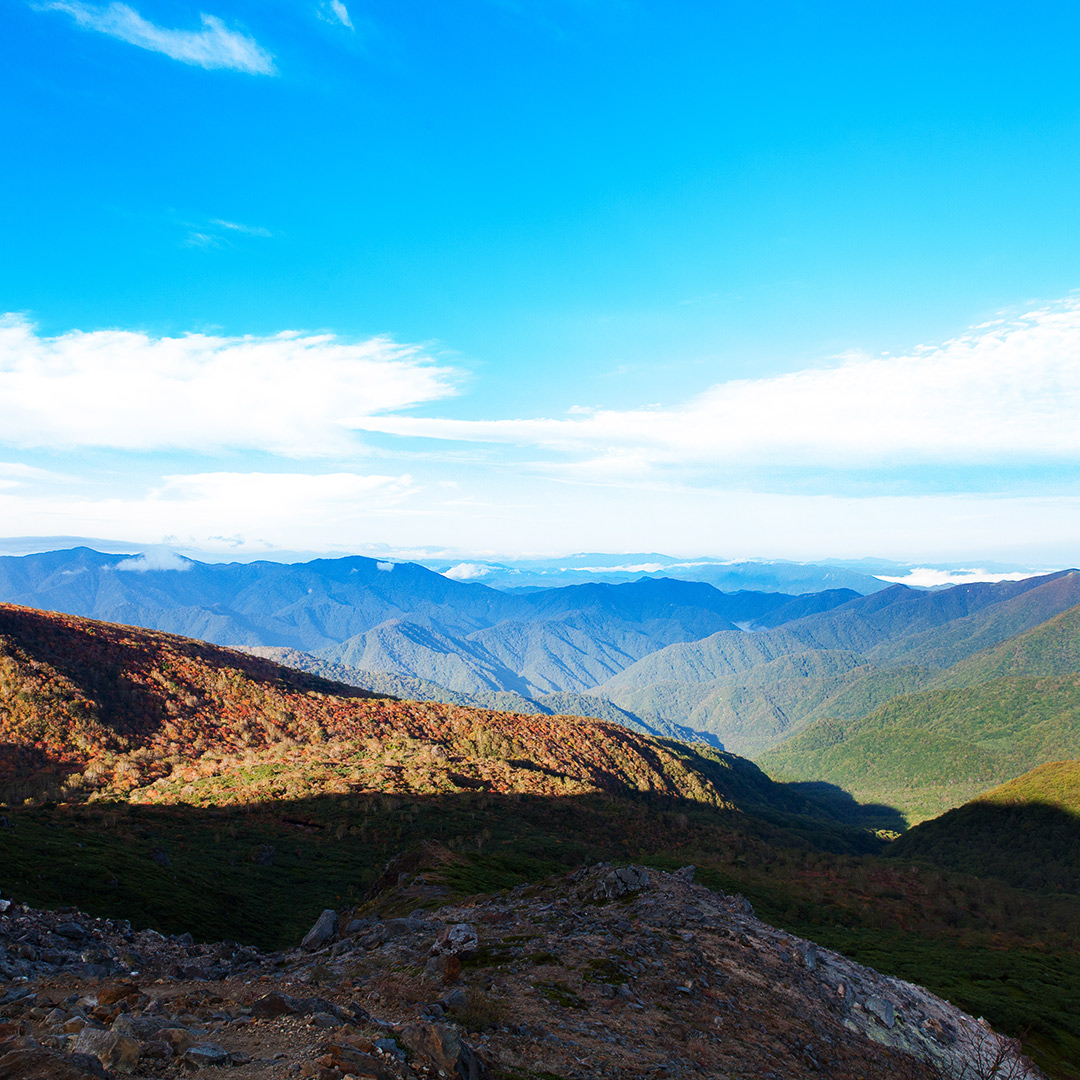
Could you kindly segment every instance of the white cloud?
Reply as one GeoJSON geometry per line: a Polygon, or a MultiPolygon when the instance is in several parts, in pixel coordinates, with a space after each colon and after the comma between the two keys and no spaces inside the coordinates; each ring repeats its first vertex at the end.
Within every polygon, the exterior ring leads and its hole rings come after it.
{"type": "Polygon", "coordinates": [[[1080,498],[953,496],[843,498],[817,495],[783,495],[714,491],[660,491],[650,497],[644,513],[640,493],[629,489],[552,485],[521,490],[520,481],[507,489],[501,502],[486,511],[432,509],[423,488],[407,477],[295,476],[212,474],[178,478],[151,493],[125,498],[0,491],[0,518],[11,535],[129,536],[141,545],[170,537],[169,547],[220,548],[207,539],[224,533],[246,536],[246,551],[269,546],[303,551],[358,550],[377,541],[401,554],[423,537],[435,549],[518,552],[524,547],[551,552],[616,550],[631,536],[643,547],[680,554],[704,550],[737,557],[788,558],[857,557],[872,553],[888,559],[951,562],[972,559],[1026,565],[1075,565],[1080,543],[1080,498]],[[522,521],[527,521],[527,540],[523,541],[522,521]]]}
{"type": "Polygon", "coordinates": [[[919,560],[977,567],[990,561],[1018,566],[1075,566],[1080,545],[1080,497],[994,497],[981,495],[862,497],[735,492],[716,489],[659,489],[644,502],[640,491],[627,487],[590,487],[508,476],[491,489],[489,506],[443,507],[432,504],[430,487],[406,475],[226,473],[173,476],[152,488],[126,496],[90,494],[87,485],[59,490],[54,484],[0,492],[0,520],[10,536],[123,536],[139,546],[163,543],[172,549],[222,549],[213,537],[243,536],[245,552],[278,548],[296,551],[369,550],[379,558],[409,558],[419,539],[428,543],[421,555],[472,562],[504,553],[620,550],[633,538],[635,546],[685,557],[705,550],[727,557],[797,558],[878,556],[908,563],[919,560]]]}
{"type": "Polygon", "coordinates": [[[481,564],[464,562],[451,567],[442,573],[444,577],[460,581],[475,581],[487,576],[492,572],[492,568],[481,564]]]}
{"type": "Polygon", "coordinates": [[[209,69],[231,69],[253,74],[276,74],[272,56],[251,37],[237,30],[228,28],[218,17],[201,14],[202,27],[198,30],[177,30],[161,27],[145,19],[135,10],[123,3],[115,2],[102,6],[85,3],[80,0],[51,0],[34,6],[39,10],[52,10],[67,13],[82,27],[97,31],[147,50],[160,53],[184,63],[209,69]]]}
{"type": "MultiPolygon", "coordinates": [[[[377,475],[353,473],[211,473],[170,475],[155,486],[126,496],[88,494],[86,485],[59,491],[52,489],[0,491],[0,520],[11,535],[73,535],[86,536],[127,535],[138,545],[162,545],[169,550],[190,548],[261,550],[271,546],[305,550],[349,549],[361,541],[379,540],[386,521],[397,519],[410,523],[425,510],[411,508],[420,489],[410,475],[377,475]]],[[[125,569],[171,569],[170,555],[146,549],[145,559],[125,569]]]]}
{"type": "Polygon", "coordinates": [[[196,334],[175,338],[157,338],[131,331],[73,331],[51,338],[41,337],[25,319],[12,315],[0,318],[0,442],[21,447],[111,447],[135,451],[169,448],[209,451],[225,448],[253,449],[294,456],[351,452],[358,446],[346,420],[350,415],[399,409],[451,395],[453,371],[436,365],[417,348],[378,338],[349,345],[330,335],[305,335],[289,332],[263,337],[226,337],[196,334]]]}
{"type": "Polygon", "coordinates": [[[374,508],[398,503],[414,492],[415,486],[410,476],[368,475],[346,472],[321,474],[213,472],[167,476],[162,487],[152,494],[162,503],[179,503],[188,508],[196,504],[200,513],[206,515],[220,514],[224,524],[239,517],[257,518],[260,513],[269,521],[285,516],[311,515],[327,524],[353,514],[358,507],[374,508]]]}
{"type": "Polygon", "coordinates": [[[595,479],[640,476],[656,465],[774,464],[846,466],[928,462],[975,463],[1076,458],[1080,446],[1080,303],[1069,302],[1032,312],[1012,322],[980,327],[954,340],[897,357],[848,356],[832,367],[806,369],[775,377],[719,383],[679,407],[626,410],[574,410],[565,418],[534,418],[481,421],[407,417],[355,418],[358,428],[399,435],[534,446],[592,457],[579,466],[595,479]]]}
{"type": "Polygon", "coordinates": [[[342,25],[351,30],[353,29],[353,25],[346,7],[340,0],[330,0],[329,6],[334,15],[342,25]]]}
{"type": "Polygon", "coordinates": [[[211,224],[225,229],[231,231],[247,235],[265,238],[269,238],[273,235],[270,230],[260,226],[252,226],[220,219],[212,219],[211,224]]]}
{"type": "Polygon", "coordinates": [[[986,582],[1019,581],[1039,573],[1050,572],[1046,569],[1036,570],[1030,569],[1022,571],[1005,573],[989,571],[984,569],[944,570],[926,567],[917,567],[900,576],[876,575],[880,580],[917,587],[928,588],[986,582]]]}
{"type": "Polygon", "coordinates": [[[316,16],[326,22],[345,27],[351,31],[355,31],[355,27],[345,4],[340,0],[322,0],[315,9],[316,16]]]}
{"type": "Polygon", "coordinates": [[[113,567],[116,571],[127,572],[172,571],[190,571],[193,567],[194,563],[172,551],[162,548],[152,548],[136,556],[121,561],[113,567]]]}
{"type": "Polygon", "coordinates": [[[0,488],[11,488],[22,487],[31,482],[54,481],[62,481],[68,478],[46,470],[21,463],[5,462],[0,462],[0,488]]]}
{"type": "Polygon", "coordinates": [[[396,564],[392,562],[380,561],[376,563],[376,569],[381,572],[392,572],[396,564]]]}

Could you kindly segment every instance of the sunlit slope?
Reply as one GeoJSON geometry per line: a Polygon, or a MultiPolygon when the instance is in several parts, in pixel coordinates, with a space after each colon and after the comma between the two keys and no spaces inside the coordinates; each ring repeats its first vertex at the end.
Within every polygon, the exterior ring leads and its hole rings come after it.
{"type": "Polygon", "coordinates": [[[1080,744],[1080,675],[1037,678],[1007,677],[963,688],[937,689],[900,697],[864,717],[852,720],[822,719],[758,759],[771,776],[821,780],[840,785],[861,800],[881,801],[900,808],[914,823],[967,801],[985,789],[1044,763],[1073,755],[1080,744]]]}
{"type": "Polygon", "coordinates": [[[1049,762],[983,794],[968,803],[909,831],[893,845],[889,853],[897,857],[913,858],[968,873],[999,878],[1017,887],[1039,891],[1080,893],[1080,760],[1049,762]]]}
{"type": "Polygon", "coordinates": [[[557,796],[595,792],[663,795],[725,808],[761,806],[777,811],[805,809],[806,800],[773,783],[751,763],[728,754],[650,737],[601,720],[495,712],[439,703],[407,702],[383,698],[251,656],[175,636],[0,604],[0,725],[3,798],[81,798],[93,794],[155,802],[193,800],[239,802],[354,790],[432,794],[479,790],[557,796]]]}
{"type": "Polygon", "coordinates": [[[940,676],[941,684],[951,686],[969,686],[998,677],[1008,676],[1027,677],[1054,676],[1080,672],[1080,603],[1054,616],[1038,626],[1017,635],[995,646],[971,656],[940,676]]]}

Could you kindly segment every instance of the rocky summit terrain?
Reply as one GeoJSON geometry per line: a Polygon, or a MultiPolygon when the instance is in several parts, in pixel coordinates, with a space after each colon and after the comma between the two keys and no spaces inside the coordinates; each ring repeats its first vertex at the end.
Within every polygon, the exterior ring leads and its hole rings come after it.
{"type": "Polygon", "coordinates": [[[169,936],[69,910],[48,912],[6,902],[0,918],[0,1080],[101,1080],[105,1077],[229,1076],[235,1080],[446,1077],[461,1080],[552,1080],[589,1077],[831,1078],[835,1080],[1035,1080],[1043,1075],[1018,1055],[1016,1044],[918,986],[888,977],[759,921],[746,900],[695,885],[693,867],[670,873],[640,867],[602,864],[499,893],[446,903],[431,868],[440,852],[429,844],[422,857],[391,864],[368,903],[350,912],[325,911],[296,949],[268,954],[230,942],[197,945],[189,935],[169,936]]]}

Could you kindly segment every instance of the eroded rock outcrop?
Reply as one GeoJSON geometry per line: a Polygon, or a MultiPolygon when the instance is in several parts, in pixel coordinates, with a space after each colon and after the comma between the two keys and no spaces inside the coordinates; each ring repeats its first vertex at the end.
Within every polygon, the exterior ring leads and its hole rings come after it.
{"type": "Polygon", "coordinates": [[[645,868],[600,865],[546,882],[402,916],[382,917],[377,903],[343,918],[322,945],[267,956],[233,944],[196,945],[187,935],[172,938],[74,912],[41,912],[14,905],[0,917],[0,1080],[40,1076],[62,1080],[195,1073],[210,1076],[238,1067],[243,1080],[341,1080],[345,1078],[483,1080],[491,1074],[550,1074],[574,1080],[714,1075],[749,1080],[830,1076],[831,1080],[936,1080],[979,1076],[980,1062],[1000,1051],[1007,1057],[1009,1080],[1039,1080],[1041,1074],[984,1024],[918,986],[886,976],[760,921],[743,897],[718,894],[694,883],[692,867],[671,874],[645,868]]]}

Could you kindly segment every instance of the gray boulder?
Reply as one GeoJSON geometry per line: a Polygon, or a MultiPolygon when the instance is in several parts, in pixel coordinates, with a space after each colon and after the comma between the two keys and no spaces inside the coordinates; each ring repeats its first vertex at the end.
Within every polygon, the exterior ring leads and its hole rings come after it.
{"type": "Polygon", "coordinates": [[[338,935],[339,922],[337,912],[331,909],[325,909],[319,917],[314,925],[301,942],[301,948],[307,951],[316,951],[331,942],[338,935]]]}

